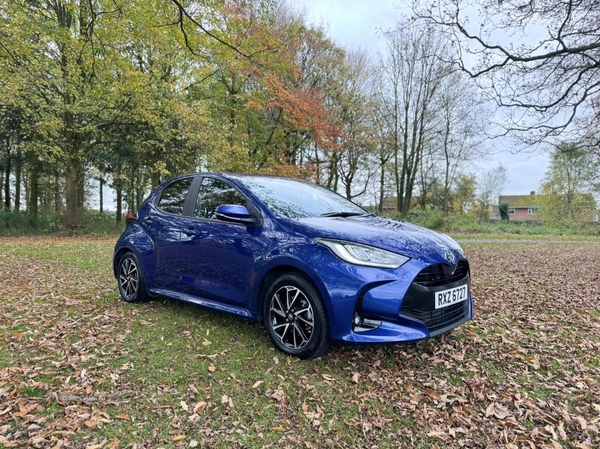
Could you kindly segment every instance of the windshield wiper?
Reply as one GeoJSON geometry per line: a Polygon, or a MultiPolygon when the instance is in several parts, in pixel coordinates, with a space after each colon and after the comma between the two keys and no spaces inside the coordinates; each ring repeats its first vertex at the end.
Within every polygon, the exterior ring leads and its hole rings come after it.
{"type": "Polygon", "coordinates": [[[324,213],[319,216],[324,217],[343,217],[362,216],[370,216],[371,214],[363,212],[327,212],[329,213],[324,213]]]}

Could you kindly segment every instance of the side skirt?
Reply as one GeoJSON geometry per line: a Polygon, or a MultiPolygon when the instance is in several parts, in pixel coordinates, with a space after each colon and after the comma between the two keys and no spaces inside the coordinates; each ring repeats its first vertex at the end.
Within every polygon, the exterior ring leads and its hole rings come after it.
{"type": "Polygon", "coordinates": [[[257,319],[256,315],[251,313],[248,309],[233,306],[198,297],[170,290],[159,288],[150,288],[149,291],[153,294],[163,296],[182,301],[199,305],[211,309],[227,313],[244,317],[250,319],[255,320],[257,319]]]}

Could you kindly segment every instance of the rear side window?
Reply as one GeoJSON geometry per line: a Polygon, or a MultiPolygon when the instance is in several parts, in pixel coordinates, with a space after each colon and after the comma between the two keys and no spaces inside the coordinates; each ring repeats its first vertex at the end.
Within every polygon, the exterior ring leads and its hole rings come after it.
{"type": "Polygon", "coordinates": [[[186,178],[174,182],[165,188],[162,193],[158,205],[159,208],[168,213],[182,215],[186,196],[194,178],[186,178]]]}

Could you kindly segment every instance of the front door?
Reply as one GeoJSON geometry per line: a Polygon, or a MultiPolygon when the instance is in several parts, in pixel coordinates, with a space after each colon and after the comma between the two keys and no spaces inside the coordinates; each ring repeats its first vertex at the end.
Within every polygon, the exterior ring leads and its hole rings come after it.
{"type": "Polygon", "coordinates": [[[248,206],[248,201],[232,184],[217,178],[203,177],[194,207],[193,217],[186,217],[181,232],[180,247],[182,288],[189,294],[242,307],[248,307],[252,266],[255,252],[254,245],[254,236],[258,228],[218,220],[215,213],[218,206],[224,204],[236,204],[248,206]]]}

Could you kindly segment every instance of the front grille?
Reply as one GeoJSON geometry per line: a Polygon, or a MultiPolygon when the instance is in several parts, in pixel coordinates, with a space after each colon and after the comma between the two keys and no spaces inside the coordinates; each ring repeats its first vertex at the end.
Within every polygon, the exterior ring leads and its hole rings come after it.
{"type": "Polygon", "coordinates": [[[414,282],[419,285],[429,287],[439,286],[452,283],[462,279],[467,276],[469,270],[467,262],[464,260],[460,260],[452,273],[452,269],[455,267],[442,264],[432,265],[422,270],[416,277],[414,282]]]}
{"type": "Polygon", "coordinates": [[[435,308],[434,300],[436,292],[461,285],[469,282],[469,266],[467,260],[461,260],[454,266],[440,264],[428,266],[419,273],[404,297],[400,311],[400,315],[406,318],[421,321],[427,328],[432,336],[446,331],[467,320],[470,314],[470,301],[468,300],[439,309],[435,308]]]}
{"type": "Polygon", "coordinates": [[[441,309],[432,309],[428,310],[420,309],[411,309],[402,307],[401,311],[401,315],[418,320],[424,323],[432,336],[455,324],[464,320],[468,316],[469,308],[469,304],[467,300],[441,309]]]}

